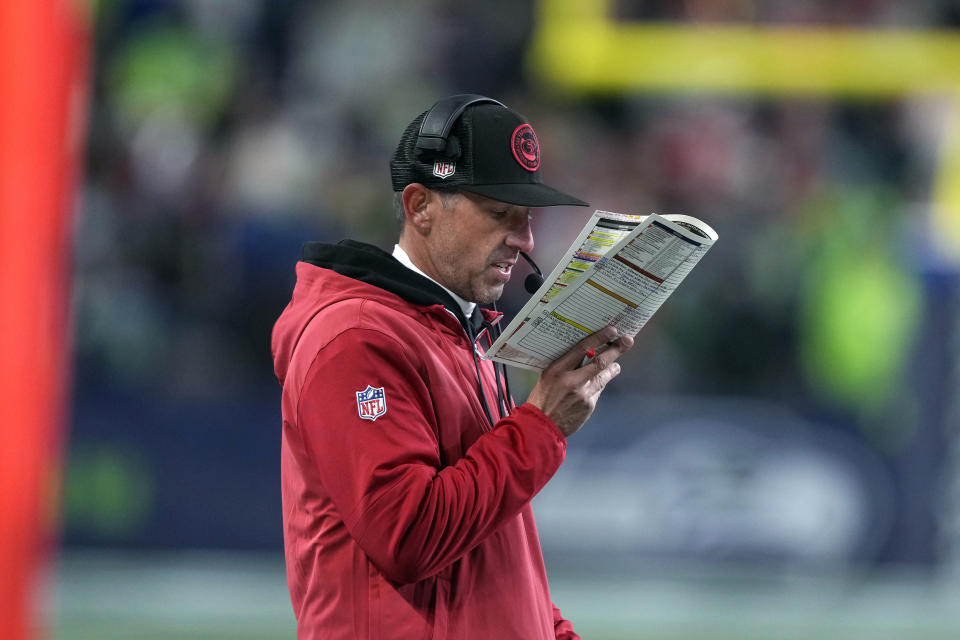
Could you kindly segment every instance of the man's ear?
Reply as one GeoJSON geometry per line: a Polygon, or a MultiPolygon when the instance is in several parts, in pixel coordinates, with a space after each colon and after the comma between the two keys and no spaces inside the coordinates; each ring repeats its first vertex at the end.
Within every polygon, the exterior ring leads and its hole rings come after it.
{"type": "Polygon", "coordinates": [[[402,193],[402,198],[405,214],[405,226],[410,226],[422,234],[429,233],[433,222],[433,207],[431,206],[437,198],[437,194],[420,183],[411,183],[405,187],[402,193]]]}

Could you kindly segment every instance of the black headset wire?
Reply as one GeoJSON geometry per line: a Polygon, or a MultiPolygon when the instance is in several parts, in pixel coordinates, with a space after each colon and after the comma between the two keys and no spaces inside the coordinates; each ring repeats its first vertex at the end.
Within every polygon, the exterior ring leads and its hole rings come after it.
{"type": "MultiPolygon", "coordinates": [[[[493,416],[486,398],[482,377],[479,364],[478,352],[478,336],[475,335],[472,329],[472,323],[468,317],[465,327],[466,327],[474,362],[478,385],[478,392],[484,412],[492,429],[495,423],[493,416]]],[[[480,313],[478,308],[474,313],[480,313]]]]}
{"type": "MultiPolygon", "coordinates": [[[[495,384],[497,391],[498,413],[501,420],[510,414],[515,407],[510,392],[506,366],[497,362],[493,362],[495,377],[495,384]]],[[[479,330],[475,335],[472,329],[472,322],[468,319],[466,326],[468,327],[467,334],[470,341],[478,384],[478,393],[485,414],[491,427],[495,426],[496,422],[490,409],[485,393],[478,355],[479,339],[479,330]]],[[[491,346],[501,332],[500,327],[484,319],[479,328],[486,329],[488,345],[491,346]]],[[[482,311],[478,309],[474,312],[482,315],[482,311]]],[[[497,312],[495,302],[492,309],[497,312]]]]}
{"type": "MultiPolygon", "coordinates": [[[[509,387],[509,379],[505,365],[495,361],[493,363],[495,374],[498,396],[498,408],[501,414],[501,418],[511,414],[514,407],[512,398],[509,387]],[[503,380],[501,383],[501,369],[502,371],[503,380]]],[[[488,338],[489,348],[500,336],[502,331],[499,322],[495,324],[491,323],[488,326],[488,338]]],[[[495,300],[492,305],[494,312],[498,312],[495,300]]]]}

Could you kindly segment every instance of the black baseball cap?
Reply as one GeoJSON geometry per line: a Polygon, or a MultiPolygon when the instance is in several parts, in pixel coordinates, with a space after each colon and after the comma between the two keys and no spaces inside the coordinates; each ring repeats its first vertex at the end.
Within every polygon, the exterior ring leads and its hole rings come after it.
{"type": "MultiPolygon", "coordinates": [[[[453,122],[448,136],[424,146],[421,126],[431,110],[422,113],[406,128],[390,162],[393,191],[401,191],[409,184],[416,182],[431,188],[450,188],[474,193],[507,203],[531,207],[541,207],[562,205],[589,206],[586,202],[544,184],[540,173],[541,153],[535,132],[524,117],[498,102],[481,96],[471,96],[484,99],[469,104],[453,122]]],[[[434,110],[440,106],[469,96],[452,96],[434,105],[434,110]]]]}

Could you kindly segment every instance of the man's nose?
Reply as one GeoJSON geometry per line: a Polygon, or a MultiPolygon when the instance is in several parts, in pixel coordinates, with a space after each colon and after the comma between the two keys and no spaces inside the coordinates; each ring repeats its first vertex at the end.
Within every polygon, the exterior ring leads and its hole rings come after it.
{"type": "Polygon", "coordinates": [[[512,229],[507,238],[506,242],[507,246],[518,251],[529,252],[534,248],[534,240],[531,222],[529,216],[524,215],[522,220],[512,229]]]}

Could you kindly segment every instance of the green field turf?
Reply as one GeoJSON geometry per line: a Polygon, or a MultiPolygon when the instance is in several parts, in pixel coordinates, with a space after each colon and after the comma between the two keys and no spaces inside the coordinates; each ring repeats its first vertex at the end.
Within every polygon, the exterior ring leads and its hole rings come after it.
{"type": "MultiPolygon", "coordinates": [[[[902,572],[877,572],[801,574],[753,568],[620,564],[617,571],[567,567],[551,570],[553,598],[586,640],[955,640],[960,634],[960,580],[902,572]]],[[[91,553],[65,553],[52,577],[46,607],[51,640],[252,640],[294,639],[295,628],[279,556],[192,552],[163,554],[91,553]]]]}

